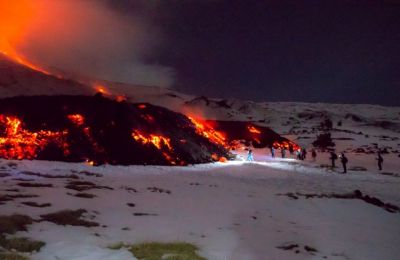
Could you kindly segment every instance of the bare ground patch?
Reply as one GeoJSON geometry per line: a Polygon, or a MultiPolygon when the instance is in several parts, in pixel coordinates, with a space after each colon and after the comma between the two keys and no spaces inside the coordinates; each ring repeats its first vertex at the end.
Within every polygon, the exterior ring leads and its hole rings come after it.
{"type": "Polygon", "coordinates": [[[30,217],[25,215],[15,214],[14,215],[2,216],[0,216],[0,235],[5,234],[13,234],[19,231],[27,231],[27,226],[32,224],[35,221],[30,217]]]}
{"type": "Polygon", "coordinates": [[[80,198],[86,198],[91,199],[97,197],[96,195],[87,193],[77,193],[73,194],[71,193],[67,193],[68,195],[80,198]]]}
{"type": "Polygon", "coordinates": [[[88,212],[84,209],[79,209],[77,210],[65,210],[59,211],[54,213],[46,214],[40,216],[42,221],[47,221],[60,225],[83,226],[86,227],[95,227],[100,225],[96,222],[84,220],[82,215],[88,212]]]}
{"type": "Polygon", "coordinates": [[[69,183],[64,187],[67,189],[69,189],[81,192],[81,191],[85,191],[93,189],[102,189],[113,190],[113,188],[106,186],[100,186],[95,184],[95,183],[87,181],[69,181],[69,183]]]}
{"type": "Polygon", "coordinates": [[[25,175],[32,176],[36,176],[44,178],[55,179],[79,179],[79,176],[75,175],[77,174],[59,175],[55,175],[39,173],[37,172],[24,171],[20,173],[25,175]]]}
{"type": "Polygon", "coordinates": [[[36,202],[30,201],[26,201],[28,202],[21,202],[21,204],[26,205],[32,207],[36,207],[40,208],[49,207],[51,206],[51,203],[44,203],[40,204],[36,202]]]}
{"type": "Polygon", "coordinates": [[[45,244],[44,242],[40,241],[32,240],[28,238],[24,237],[19,237],[7,238],[3,236],[0,236],[0,246],[5,249],[11,251],[26,252],[30,252],[39,251],[45,244]]]}
{"type": "Polygon", "coordinates": [[[4,195],[0,194],[0,205],[2,205],[9,201],[13,201],[14,199],[21,198],[30,198],[39,197],[38,195],[28,194],[6,194],[4,195]]]}
{"type": "Polygon", "coordinates": [[[171,194],[171,191],[169,190],[156,187],[148,187],[147,190],[154,193],[162,193],[171,194]]]}
{"type": "Polygon", "coordinates": [[[338,199],[358,199],[363,201],[367,203],[381,208],[391,213],[400,213],[400,208],[397,206],[390,203],[386,203],[379,199],[378,198],[367,195],[363,195],[361,191],[360,190],[356,190],[351,193],[345,193],[341,194],[335,193],[331,193],[327,194],[323,193],[319,194],[313,193],[302,193],[298,192],[294,193],[290,192],[285,194],[276,194],[279,196],[287,196],[293,199],[298,199],[299,197],[303,197],[307,199],[312,198],[326,198],[333,199],[331,198],[338,199]]]}
{"type": "Polygon", "coordinates": [[[21,187],[30,187],[34,188],[39,187],[39,188],[48,187],[46,188],[54,187],[53,184],[49,183],[35,183],[25,182],[21,182],[16,184],[21,187]]]}

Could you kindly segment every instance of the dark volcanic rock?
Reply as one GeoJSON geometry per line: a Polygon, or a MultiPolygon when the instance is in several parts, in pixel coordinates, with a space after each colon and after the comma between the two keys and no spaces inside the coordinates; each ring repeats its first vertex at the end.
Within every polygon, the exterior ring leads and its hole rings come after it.
{"type": "MultiPolygon", "coordinates": [[[[99,94],[95,96],[48,96],[14,97],[0,100],[0,115],[16,117],[21,120],[23,129],[32,132],[37,132],[41,130],[68,133],[62,136],[65,140],[65,145],[51,143],[42,148],[38,149],[34,159],[64,161],[73,162],[92,161],[95,165],[104,163],[130,165],[128,164],[179,165],[212,162],[212,154],[229,158],[229,152],[223,147],[211,142],[203,136],[197,133],[195,127],[187,117],[164,108],[147,104],[134,104],[126,102],[119,102],[105,98],[99,94]],[[170,143],[170,148],[162,140],[158,149],[152,142],[145,142],[133,139],[133,131],[138,131],[145,136],[151,139],[151,135],[162,136],[168,139],[170,143]],[[75,123],[67,116],[71,115],[82,115],[85,121],[80,125],[75,123]]],[[[5,135],[5,127],[0,125],[0,137],[5,135]]],[[[5,147],[0,147],[0,149],[12,149],[5,147]]]]}
{"type": "Polygon", "coordinates": [[[335,144],[332,140],[331,135],[330,133],[324,133],[319,135],[318,135],[316,140],[312,143],[314,147],[318,147],[323,148],[331,147],[335,146],[335,144]]]}

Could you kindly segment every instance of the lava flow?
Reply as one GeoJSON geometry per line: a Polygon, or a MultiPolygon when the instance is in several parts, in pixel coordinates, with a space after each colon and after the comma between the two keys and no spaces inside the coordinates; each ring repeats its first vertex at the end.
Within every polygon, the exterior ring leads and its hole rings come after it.
{"type": "Polygon", "coordinates": [[[215,130],[215,129],[197,119],[195,119],[192,117],[188,117],[191,121],[195,127],[197,133],[203,136],[209,140],[214,143],[222,146],[227,147],[228,145],[225,138],[223,133],[215,130]]]}
{"type": "Polygon", "coordinates": [[[173,150],[173,149],[170,142],[171,142],[170,138],[160,135],[149,134],[149,135],[141,133],[141,132],[137,130],[133,130],[132,132],[132,136],[134,140],[141,143],[146,145],[150,144],[154,146],[154,147],[162,152],[163,157],[173,165],[177,162],[173,159],[171,154],[170,154],[173,150]],[[168,151],[163,151],[163,150],[167,150],[168,151]]]}
{"type": "Polygon", "coordinates": [[[172,151],[172,147],[170,143],[170,138],[165,137],[161,135],[156,135],[152,134],[148,135],[143,134],[136,130],[135,129],[132,133],[132,138],[133,136],[134,140],[141,142],[143,144],[151,144],[155,146],[156,148],[160,150],[164,147],[168,148],[168,150],[172,151]]]}
{"type": "Polygon", "coordinates": [[[94,137],[90,128],[91,127],[85,126],[85,119],[83,115],[79,114],[71,114],[66,117],[75,125],[75,126],[82,130],[87,139],[90,143],[92,147],[94,152],[98,155],[105,154],[105,152],[104,148],[100,145],[98,143],[94,137]]]}
{"type": "Polygon", "coordinates": [[[69,154],[68,145],[65,139],[69,131],[57,131],[57,132],[41,130],[37,132],[33,132],[23,129],[21,121],[18,118],[0,115],[0,157],[7,159],[33,159],[37,157],[38,153],[51,143],[61,147],[65,155],[69,154]]]}
{"type": "Polygon", "coordinates": [[[253,126],[248,126],[248,128],[249,132],[257,134],[260,134],[262,132],[260,130],[253,126]]]}

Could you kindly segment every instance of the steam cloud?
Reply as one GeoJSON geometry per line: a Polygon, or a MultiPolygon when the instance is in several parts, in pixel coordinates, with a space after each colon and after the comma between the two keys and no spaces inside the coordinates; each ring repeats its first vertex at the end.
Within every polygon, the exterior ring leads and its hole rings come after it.
{"type": "Polygon", "coordinates": [[[145,63],[146,56],[156,49],[158,44],[162,42],[161,34],[150,23],[146,17],[138,15],[133,16],[118,12],[108,6],[104,0],[32,0],[34,4],[34,14],[32,20],[24,31],[23,39],[15,48],[26,57],[33,62],[49,69],[56,69],[82,76],[113,81],[146,85],[169,86],[173,83],[173,72],[170,68],[154,64],[145,63]]]}

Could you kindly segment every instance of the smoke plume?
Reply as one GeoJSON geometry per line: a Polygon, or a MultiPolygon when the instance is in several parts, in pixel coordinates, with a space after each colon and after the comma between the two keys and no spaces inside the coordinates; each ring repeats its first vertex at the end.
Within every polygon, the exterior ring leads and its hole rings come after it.
{"type": "Polygon", "coordinates": [[[120,82],[148,85],[168,86],[172,83],[173,73],[171,69],[160,65],[145,63],[146,57],[150,55],[162,41],[161,35],[145,16],[139,14],[131,15],[127,13],[119,12],[108,6],[105,0],[0,0],[0,16],[1,25],[0,47],[8,43],[14,51],[31,62],[52,71],[58,70],[75,75],[120,82]]]}

